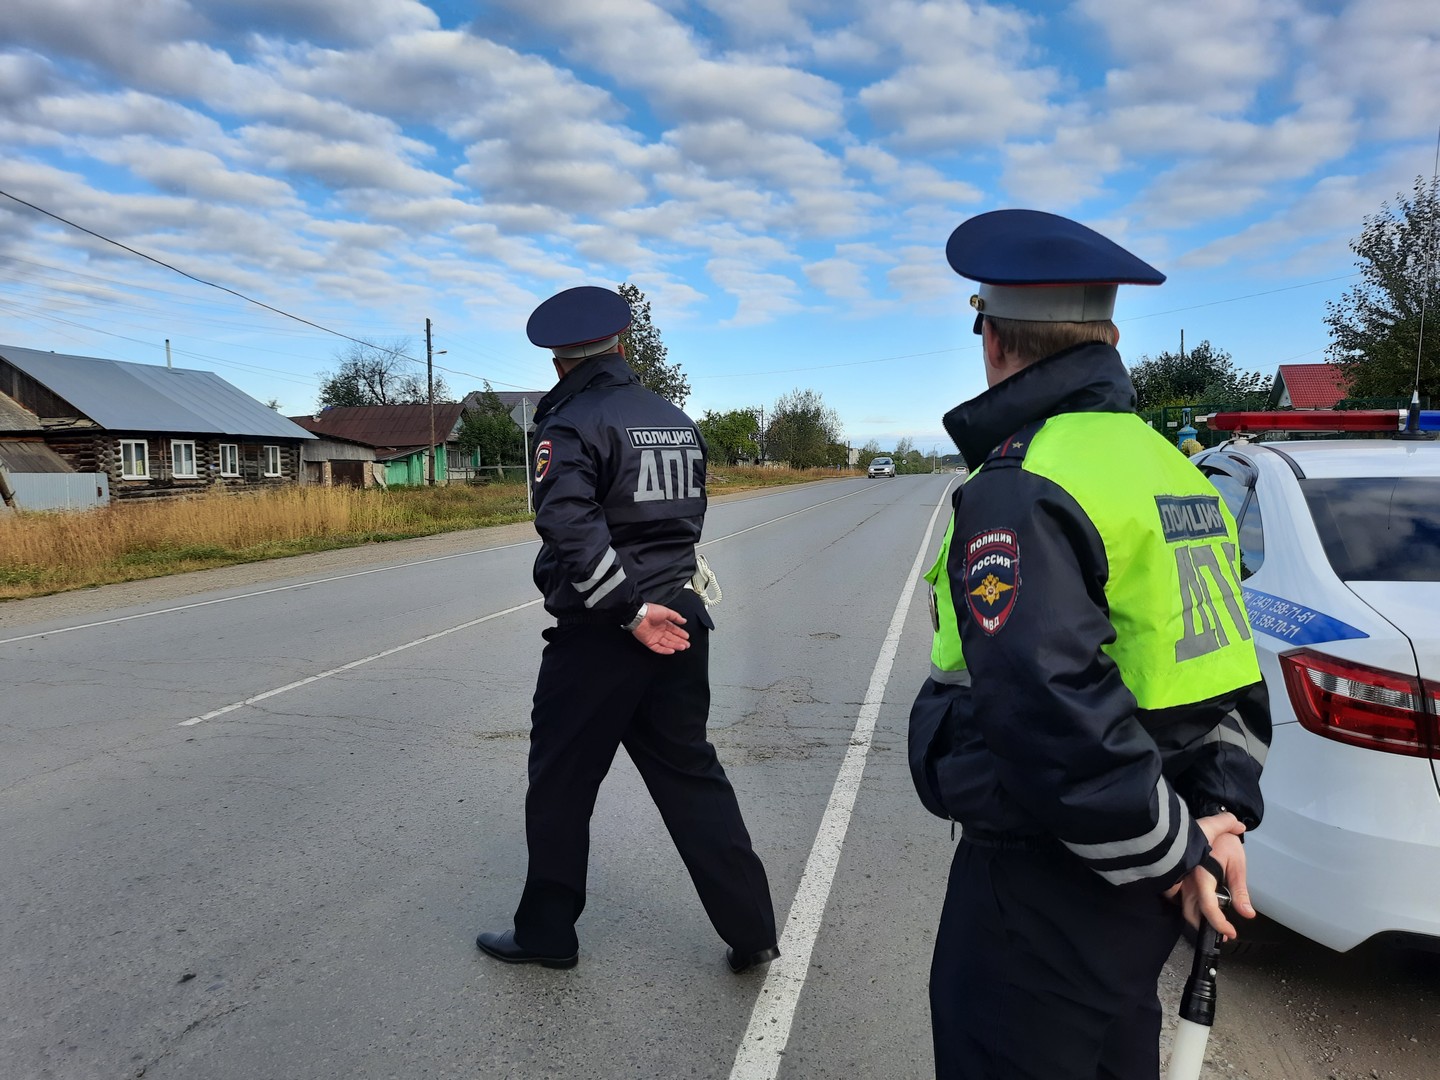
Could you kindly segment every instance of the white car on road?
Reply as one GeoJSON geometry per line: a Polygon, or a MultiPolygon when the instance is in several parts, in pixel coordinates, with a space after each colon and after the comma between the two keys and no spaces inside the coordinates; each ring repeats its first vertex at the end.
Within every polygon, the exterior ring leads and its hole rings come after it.
{"type": "Polygon", "coordinates": [[[867,474],[869,478],[884,477],[893,477],[897,474],[895,464],[892,458],[885,456],[872,458],[869,464],[867,474]]]}
{"type": "Polygon", "coordinates": [[[1266,805],[1263,825],[1247,841],[1251,897],[1261,913],[1317,942],[1343,952],[1377,936],[1440,947],[1440,442],[1389,438],[1249,442],[1241,437],[1196,455],[1194,460],[1216,486],[1238,522],[1242,584],[1272,708],[1274,735],[1261,783],[1266,805]]]}

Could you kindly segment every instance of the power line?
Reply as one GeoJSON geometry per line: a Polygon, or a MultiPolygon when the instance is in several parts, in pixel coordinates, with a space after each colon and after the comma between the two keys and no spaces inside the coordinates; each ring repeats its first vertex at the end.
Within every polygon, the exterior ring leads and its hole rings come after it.
{"type": "MultiPolygon", "coordinates": [[[[828,370],[934,356],[977,349],[978,343],[944,349],[864,360],[795,368],[692,376],[697,380],[738,378],[828,370]]],[[[1359,276],[1358,271],[1342,275],[1270,290],[1261,291],[1185,307],[1139,315],[1116,321],[1120,323],[1129,323],[1166,315],[1170,315],[1262,297],[1352,278],[1359,276]]]]}
{"type": "MultiPolygon", "coordinates": [[[[320,331],[416,364],[424,364],[423,360],[350,335],[265,303],[229,287],[207,280],[72,221],[0,188],[0,195],[43,215],[95,238],[198,283],[221,291],[276,314],[320,331]]],[[[501,380],[487,378],[468,371],[434,365],[439,370],[469,378],[522,390],[531,388],[501,380]]]]}
{"type": "Polygon", "coordinates": [[[133,248],[0,189],[0,194],[43,215],[143,259],[165,268],[197,283],[220,290],[264,309],[335,336],[373,348],[379,348],[371,343],[325,326],[265,303],[238,291],[194,275],[160,259],[133,248]]]}

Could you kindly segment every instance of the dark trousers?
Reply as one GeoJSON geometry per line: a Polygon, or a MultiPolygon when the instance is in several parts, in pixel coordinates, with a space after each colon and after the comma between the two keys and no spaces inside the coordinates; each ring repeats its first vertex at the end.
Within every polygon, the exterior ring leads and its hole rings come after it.
{"type": "Polygon", "coordinates": [[[709,707],[709,618],[696,594],[686,591],[671,604],[686,617],[691,648],[667,657],[651,653],[620,627],[583,625],[547,629],[533,709],[526,815],[529,866],[525,888],[515,916],[516,941],[528,948],[558,955],[572,953],[579,946],[574,925],[584,908],[590,822],[599,788],[622,744],[640,773],[691,876],[707,914],[722,939],[740,951],[756,951],[776,943],[775,920],[765,870],[754,852],[732,787],[705,733],[709,707]]]}
{"type": "Polygon", "coordinates": [[[1157,895],[1113,887],[1060,847],[1039,851],[984,847],[962,840],[954,858],[932,964],[930,990],[937,1079],[942,1080],[1158,1080],[1161,1015],[1156,989],[1159,975],[1181,932],[1180,909],[1157,895]]]}

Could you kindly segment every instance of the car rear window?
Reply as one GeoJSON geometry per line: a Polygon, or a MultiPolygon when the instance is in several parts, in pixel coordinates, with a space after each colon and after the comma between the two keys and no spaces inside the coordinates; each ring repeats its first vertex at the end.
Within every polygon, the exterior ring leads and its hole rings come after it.
{"type": "Polygon", "coordinates": [[[1383,581],[1440,581],[1440,478],[1433,477],[1306,479],[1300,484],[1332,567],[1342,580],[1383,581]]]}

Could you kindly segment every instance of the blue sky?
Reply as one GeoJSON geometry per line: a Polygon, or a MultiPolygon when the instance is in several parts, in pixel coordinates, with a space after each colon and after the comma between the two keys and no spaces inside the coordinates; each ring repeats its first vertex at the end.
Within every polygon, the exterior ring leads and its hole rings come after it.
{"type": "MultiPolygon", "coordinates": [[[[967,303],[972,287],[948,270],[942,248],[953,226],[977,212],[1016,205],[1067,214],[1100,229],[1170,275],[1164,287],[1123,289],[1117,313],[1126,360],[1208,339],[1250,371],[1325,357],[1324,307],[1355,281],[1349,244],[1368,215],[1433,167],[1440,95],[1440,5],[1404,0],[1105,0],[1007,5],[946,0],[855,3],[814,0],[495,0],[481,5],[385,0],[7,0],[0,8],[0,190],[265,303],[360,339],[409,342],[422,359],[424,319],[434,319],[437,362],[452,390],[548,388],[554,373],[522,331],[537,302],[569,285],[636,283],[652,302],[654,322],[692,382],[689,412],[766,405],[794,387],[814,389],[839,413],[848,440],[951,450],[940,415],[984,387],[967,303]]],[[[293,415],[312,409],[319,378],[347,342],[166,272],[0,197],[0,343],[161,364],[169,337],[177,366],[208,368],[293,415]]]]}

